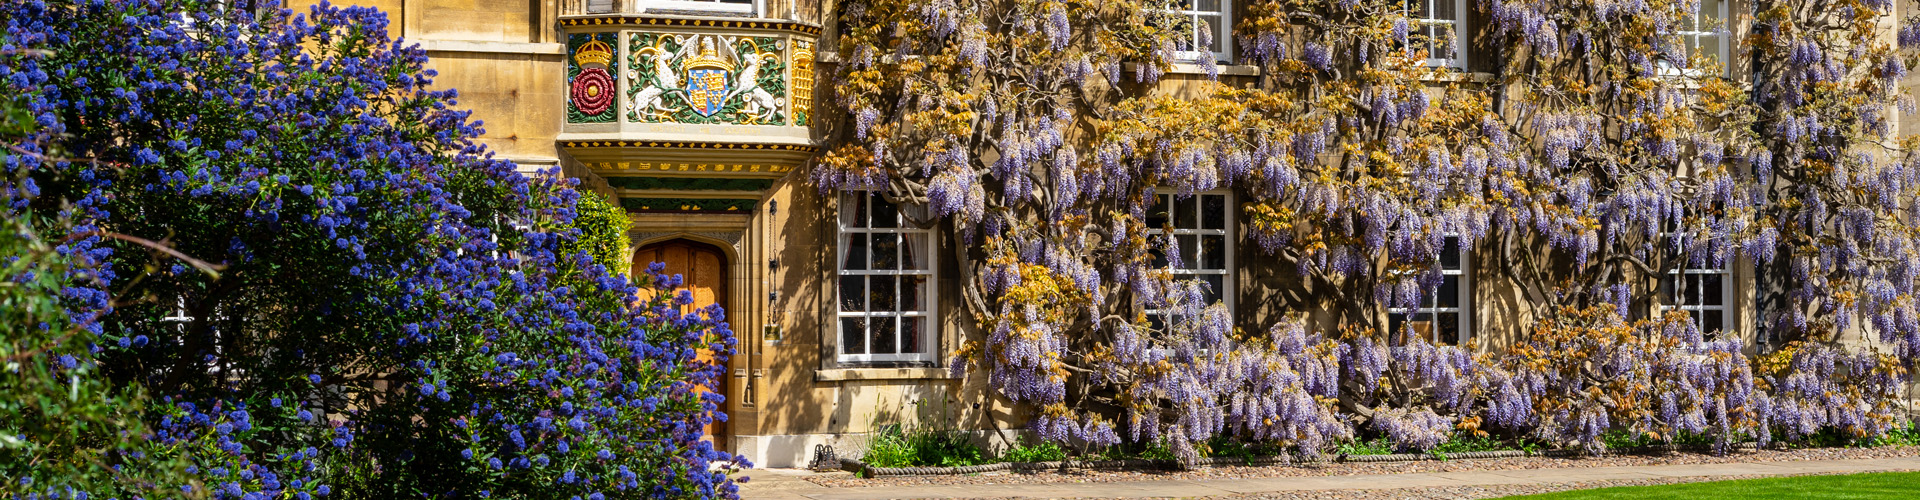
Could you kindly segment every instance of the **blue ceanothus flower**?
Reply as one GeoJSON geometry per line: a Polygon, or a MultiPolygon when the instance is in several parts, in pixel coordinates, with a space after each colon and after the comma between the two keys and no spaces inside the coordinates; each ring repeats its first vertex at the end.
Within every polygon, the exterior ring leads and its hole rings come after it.
{"type": "Polygon", "coordinates": [[[302,12],[254,12],[222,1],[88,0],[74,3],[12,2],[0,8],[0,81],[39,126],[4,161],[26,180],[6,184],[7,217],[74,221],[58,250],[79,260],[63,295],[72,317],[107,340],[67,368],[99,366],[116,381],[154,396],[143,413],[168,460],[185,461],[188,480],[162,486],[187,494],[229,498],[445,496],[586,497],[737,497],[736,480],[709,465],[745,463],[701,438],[722,398],[699,388],[714,385],[735,342],[719,307],[690,309],[692,298],[656,266],[633,282],[574,247],[577,193],[555,171],[528,178],[477,143],[481,125],[455,109],[454,91],[435,88],[423,49],[389,37],[387,16],[373,9],[320,4],[302,12]],[[216,275],[129,241],[155,241],[185,256],[219,266],[216,275]]]}

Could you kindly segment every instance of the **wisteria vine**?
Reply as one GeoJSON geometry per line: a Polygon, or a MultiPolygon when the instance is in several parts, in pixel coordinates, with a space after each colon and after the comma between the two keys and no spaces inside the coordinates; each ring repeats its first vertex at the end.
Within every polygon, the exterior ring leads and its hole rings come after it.
{"type": "Polygon", "coordinates": [[[1228,42],[1251,77],[1224,76],[1176,1],[923,0],[843,3],[835,104],[843,117],[811,179],[822,191],[881,190],[893,201],[930,208],[923,226],[948,228],[965,281],[963,303],[984,329],[955,356],[955,370],[976,366],[999,398],[1035,409],[1031,429],[1046,439],[1093,445],[1158,442],[1191,459],[1197,443],[1221,437],[1285,445],[1310,456],[1361,434],[1384,436],[1403,449],[1426,450],[1459,433],[1490,433],[1596,452],[1613,431],[1659,442],[1700,435],[1715,441],[1801,439],[1828,429],[1859,437],[1878,435],[1908,420],[1896,407],[1920,347],[1920,311],[1913,280],[1920,267],[1920,163],[1914,138],[1892,134],[1894,117],[1913,106],[1901,83],[1920,43],[1920,29],[1882,0],[1756,1],[1718,27],[1695,27],[1699,0],[1604,2],[1480,0],[1472,8],[1489,21],[1429,30],[1403,2],[1255,0],[1244,5],[1228,42]],[[1158,198],[1223,190],[1235,193],[1243,282],[1234,290],[1214,290],[1173,273],[1187,250],[1148,220],[1158,198]],[[1482,285],[1512,304],[1504,328],[1483,327],[1474,345],[1435,345],[1410,330],[1390,330],[1390,310],[1418,306],[1441,279],[1440,256],[1452,249],[1476,259],[1482,285]],[[1664,311],[1659,282],[1679,268],[1733,269],[1752,280],[1751,323],[1711,337],[1683,313],[1664,311]],[[1733,47],[1727,60],[1691,48],[1680,32],[1704,29],[1733,47]],[[1433,49],[1472,53],[1465,66],[1437,65],[1433,49]]]}

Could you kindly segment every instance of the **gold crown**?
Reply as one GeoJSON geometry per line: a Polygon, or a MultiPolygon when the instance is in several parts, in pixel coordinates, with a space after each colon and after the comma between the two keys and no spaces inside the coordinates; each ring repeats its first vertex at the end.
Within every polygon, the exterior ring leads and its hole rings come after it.
{"type": "Polygon", "coordinates": [[[577,63],[583,66],[595,64],[605,66],[614,58],[614,52],[612,47],[606,43],[599,40],[592,40],[578,47],[575,54],[574,58],[577,63]]]}
{"type": "Polygon", "coordinates": [[[687,70],[701,69],[705,68],[720,69],[731,73],[734,69],[733,65],[720,57],[711,44],[703,44],[699,54],[689,59],[684,66],[687,70]]]}

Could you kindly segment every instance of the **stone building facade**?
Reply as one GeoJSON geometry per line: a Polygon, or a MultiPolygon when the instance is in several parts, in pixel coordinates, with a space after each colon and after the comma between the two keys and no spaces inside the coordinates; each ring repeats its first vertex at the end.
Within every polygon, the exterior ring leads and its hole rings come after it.
{"type": "MultiPolygon", "coordinates": [[[[482,142],[530,172],[555,167],[595,191],[616,197],[629,212],[636,267],[658,260],[686,276],[700,301],[721,303],[741,341],[723,391],[728,421],[712,429],[716,442],[764,467],[804,467],[821,444],[855,455],[874,426],[911,420],[972,430],[991,442],[1005,442],[1024,415],[988,397],[979,377],[952,378],[944,362],[963,339],[979,333],[958,298],[961,275],[939,233],[902,227],[895,208],[874,197],[821,195],[807,180],[808,163],[824,147],[822,129],[837,117],[823,116],[834,62],[833,0],[352,0],[390,13],[395,34],[427,49],[440,86],[459,89],[459,104],[485,123],[482,142]]],[[[1284,310],[1314,310],[1297,304],[1272,305],[1299,286],[1290,269],[1257,262],[1258,250],[1238,234],[1234,192],[1218,192],[1169,203],[1174,219],[1193,211],[1192,237],[1219,242],[1220,259],[1197,258],[1187,274],[1217,282],[1245,327],[1268,324],[1284,310]]],[[[1488,347],[1532,321],[1526,303],[1470,253],[1445,257],[1447,279],[1430,307],[1394,312],[1398,321],[1418,322],[1439,341],[1488,347]]],[[[1724,269],[1678,269],[1649,286],[1688,289],[1661,306],[1688,309],[1707,327],[1745,335],[1757,334],[1751,267],[1737,264],[1724,269]]],[[[1414,0],[1423,27],[1456,33],[1459,53],[1436,52],[1431,64],[1455,66],[1480,79],[1493,69],[1473,53],[1470,33],[1487,23],[1472,0],[1414,0]]],[[[1702,0],[1702,15],[1685,33],[1692,47],[1737,66],[1731,47],[1744,31],[1740,0],[1702,0]]],[[[1231,35],[1223,29],[1211,37],[1223,81],[1246,83],[1258,68],[1235,65],[1231,35]]],[[[1231,0],[1195,2],[1187,12],[1204,26],[1229,27],[1241,8],[1231,0]]],[[[1198,65],[1177,65],[1156,90],[1177,95],[1198,93],[1207,78],[1198,65]]]]}

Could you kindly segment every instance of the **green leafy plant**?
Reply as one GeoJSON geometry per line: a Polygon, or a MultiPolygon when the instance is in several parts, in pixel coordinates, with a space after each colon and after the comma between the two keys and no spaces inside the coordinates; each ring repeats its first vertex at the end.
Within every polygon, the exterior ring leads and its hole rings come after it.
{"type": "Polygon", "coordinates": [[[922,401],[914,404],[920,417],[918,425],[908,425],[901,423],[877,423],[873,426],[878,429],[872,436],[864,459],[869,465],[883,467],[926,466],[952,467],[984,464],[988,462],[986,452],[974,443],[968,434],[958,430],[950,419],[951,415],[944,406],[944,401],[937,407],[922,401]]]}
{"type": "Polygon", "coordinates": [[[1053,442],[1044,441],[1036,442],[1032,440],[1023,438],[1020,443],[1010,448],[1001,456],[999,461],[1006,462],[1044,462],[1064,460],[1069,456],[1068,450],[1053,442]]]}
{"type": "Polygon", "coordinates": [[[1395,453],[1394,445],[1386,439],[1380,438],[1369,440],[1354,440],[1338,445],[1335,450],[1336,454],[1345,455],[1386,455],[1395,453]]]}

